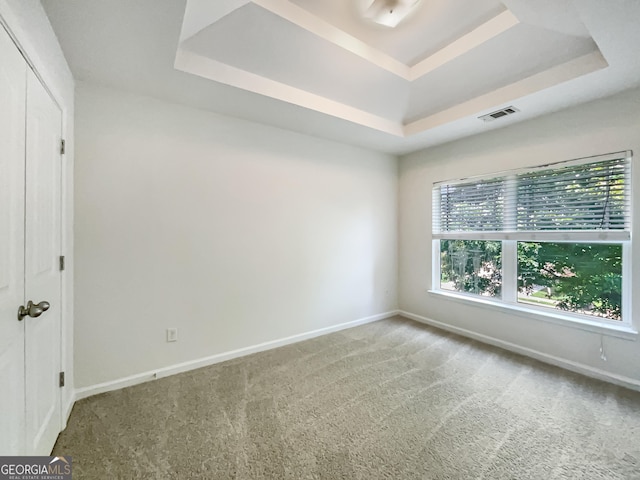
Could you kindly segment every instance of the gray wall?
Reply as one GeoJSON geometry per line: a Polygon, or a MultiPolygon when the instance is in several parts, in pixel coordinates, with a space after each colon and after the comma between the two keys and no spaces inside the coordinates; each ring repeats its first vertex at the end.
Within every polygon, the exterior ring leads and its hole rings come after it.
{"type": "MultiPolygon", "coordinates": [[[[400,214],[399,299],[400,309],[423,318],[434,320],[448,327],[564,366],[640,388],[640,342],[601,334],[543,320],[537,316],[522,314],[515,315],[505,310],[452,300],[427,292],[431,287],[432,248],[431,227],[431,190],[433,182],[470,176],[625,150],[640,154],[640,90],[635,90],[550,115],[405,156],[400,161],[400,214]],[[607,354],[607,362],[600,358],[601,342],[607,354]]],[[[640,232],[640,194],[640,169],[633,165],[633,238],[638,239],[640,232]]],[[[635,262],[632,268],[632,276],[637,283],[640,276],[640,242],[636,241],[631,255],[635,262]]],[[[640,300],[635,300],[632,305],[635,330],[640,327],[640,300]]]]}
{"type": "Polygon", "coordinates": [[[76,381],[80,388],[357,320],[397,309],[397,161],[395,157],[118,91],[80,84],[77,95],[76,225],[76,381]],[[179,342],[166,343],[165,329],[179,328],[179,342]]]}

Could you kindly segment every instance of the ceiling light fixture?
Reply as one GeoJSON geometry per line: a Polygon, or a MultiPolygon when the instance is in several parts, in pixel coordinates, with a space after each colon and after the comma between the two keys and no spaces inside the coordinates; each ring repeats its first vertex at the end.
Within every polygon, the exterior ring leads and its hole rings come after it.
{"type": "Polygon", "coordinates": [[[387,26],[392,28],[397,26],[411,11],[420,0],[374,0],[365,12],[364,16],[369,19],[379,24],[387,26]]]}

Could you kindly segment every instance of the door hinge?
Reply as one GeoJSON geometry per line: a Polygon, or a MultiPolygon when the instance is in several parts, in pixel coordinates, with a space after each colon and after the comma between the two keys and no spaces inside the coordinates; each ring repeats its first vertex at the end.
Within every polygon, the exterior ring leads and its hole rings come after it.
{"type": "Polygon", "coordinates": [[[64,155],[66,152],[66,143],[64,139],[61,139],[60,152],[61,155],[64,155]]]}
{"type": "Polygon", "coordinates": [[[65,372],[60,372],[59,375],[59,387],[64,387],[65,385],[65,372]]]}
{"type": "Polygon", "coordinates": [[[64,271],[65,269],[65,256],[60,256],[59,259],[59,269],[60,271],[64,271]]]}

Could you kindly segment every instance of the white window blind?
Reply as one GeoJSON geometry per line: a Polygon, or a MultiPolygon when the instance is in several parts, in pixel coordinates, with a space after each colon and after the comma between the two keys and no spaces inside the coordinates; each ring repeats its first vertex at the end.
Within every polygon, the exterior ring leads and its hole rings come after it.
{"type": "Polygon", "coordinates": [[[630,213],[631,193],[630,184],[631,152],[621,152],[615,154],[549,165],[532,169],[513,171],[502,174],[434,184],[433,193],[433,238],[519,239],[546,238],[584,240],[628,240],[630,236],[630,213]]]}
{"type": "Polygon", "coordinates": [[[480,180],[465,183],[449,185],[444,184],[436,188],[439,204],[439,211],[434,213],[434,217],[440,221],[437,228],[441,231],[455,232],[464,231],[495,231],[502,230],[505,193],[504,180],[500,178],[480,180]]]}

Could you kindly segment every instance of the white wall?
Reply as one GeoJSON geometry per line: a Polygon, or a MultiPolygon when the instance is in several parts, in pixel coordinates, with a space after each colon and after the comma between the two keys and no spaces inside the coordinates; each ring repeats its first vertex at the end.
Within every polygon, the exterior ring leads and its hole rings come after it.
{"type": "Polygon", "coordinates": [[[63,226],[62,245],[68,268],[63,274],[62,293],[63,297],[62,316],[62,367],[66,373],[67,383],[62,393],[63,416],[65,423],[74,399],[73,368],[73,226],[73,176],[74,154],[74,81],[56,37],[39,0],[0,0],[0,20],[6,27],[36,73],[47,87],[62,110],[63,118],[63,134],[67,142],[67,149],[63,164],[62,180],[63,184],[63,226]]]}
{"type": "Polygon", "coordinates": [[[81,84],[77,88],[76,237],[76,386],[85,387],[156,369],[391,311],[397,307],[397,161],[395,157],[100,87],[81,84]],[[165,328],[178,327],[179,342],[166,343],[165,328]]]}
{"type": "MultiPolygon", "coordinates": [[[[400,161],[400,219],[399,304],[401,310],[442,323],[450,327],[462,329],[531,350],[533,354],[578,370],[619,380],[624,384],[640,387],[640,342],[607,336],[603,338],[608,360],[602,362],[599,350],[602,338],[599,334],[536,320],[485,307],[461,303],[426,292],[431,286],[431,190],[433,182],[631,149],[640,157],[640,90],[635,90],[547,116],[405,156],[400,161]]],[[[633,238],[640,239],[640,167],[633,165],[633,238]]],[[[637,297],[640,274],[640,241],[635,241],[633,248],[635,291],[637,297]]],[[[640,326],[640,300],[635,298],[632,317],[637,330],[640,326]]]]}

